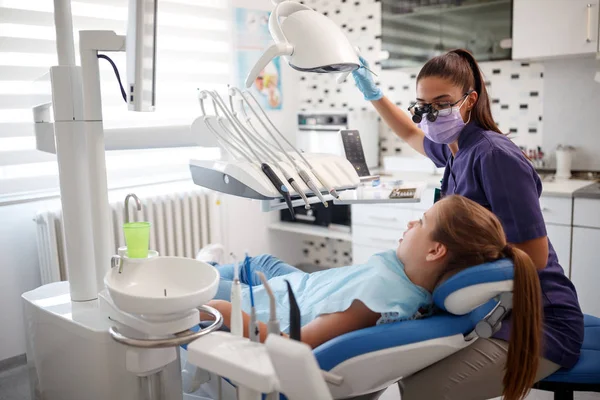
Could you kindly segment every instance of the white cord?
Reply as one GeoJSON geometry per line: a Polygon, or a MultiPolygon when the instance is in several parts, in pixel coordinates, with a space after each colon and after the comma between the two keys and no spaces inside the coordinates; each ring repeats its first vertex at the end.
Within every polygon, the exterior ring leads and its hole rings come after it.
{"type": "MultiPolygon", "coordinates": [[[[240,148],[235,144],[231,142],[223,136],[209,123],[210,119],[206,112],[204,105],[203,98],[199,97],[200,104],[203,115],[203,120],[208,128],[217,138],[222,147],[230,153],[233,158],[238,159],[240,155],[247,159],[248,162],[253,163],[249,156],[240,148]],[[236,156],[235,152],[240,153],[236,156]]],[[[203,95],[204,91],[199,94],[203,95]]]]}
{"type": "MultiPolygon", "coordinates": [[[[283,154],[288,158],[294,167],[298,171],[300,168],[296,163],[289,155],[281,144],[275,137],[268,129],[266,125],[260,118],[250,103],[246,99],[246,103],[250,109],[255,115],[259,120],[267,132],[280,149],[283,154]]],[[[244,99],[244,93],[235,87],[230,87],[230,89],[240,94],[244,99]]],[[[260,106],[261,105],[257,102],[261,111],[266,115],[260,106]]]]}
{"type": "MultiPolygon", "coordinates": [[[[305,209],[310,209],[311,207],[309,199],[296,181],[286,170],[276,158],[272,151],[262,144],[264,140],[259,134],[255,136],[251,131],[247,129],[239,118],[234,108],[233,97],[236,94],[230,90],[229,97],[233,115],[240,128],[256,143],[257,147],[261,147],[262,150],[282,172],[286,180],[301,197],[305,203],[305,209]]],[[[241,103],[242,109],[245,114],[244,103],[246,100],[242,95],[241,103]]],[[[301,172],[296,166],[296,169],[302,178],[301,172]]],[[[307,182],[307,186],[312,189],[311,185],[307,182]]]]}
{"type": "Polygon", "coordinates": [[[251,121],[251,117],[248,115],[244,106],[244,102],[247,101],[244,97],[240,101],[242,111],[245,117],[245,121],[251,129],[254,134],[262,140],[264,144],[274,155],[277,159],[283,162],[284,160],[283,156],[280,153],[280,149],[267,140],[268,139],[262,136],[254,126],[251,121]]]}
{"type": "MultiPolygon", "coordinates": [[[[216,92],[206,91],[206,93],[210,95],[217,103],[229,121],[233,122],[234,120],[221,97],[216,92]]],[[[254,150],[250,145],[246,139],[241,133],[234,122],[232,126],[240,139],[241,138],[244,143],[248,148],[255,158],[260,161],[260,159],[254,150]]],[[[222,127],[225,125],[221,123],[222,127]]]]}
{"type": "MultiPolygon", "coordinates": [[[[322,195],[320,190],[316,185],[308,173],[297,164],[286,151],[256,112],[248,100],[246,99],[248,106],[271,137],[281,149],[293,165],[301,178],[312,191],[319,199],[326,208],[329,205],[322,195]]],[[[301,158],[315,176],[323,185],[334,197],[338,197],[334,187],[324,181],[321,175],[317,173],[315,169],[306,159],[275,126],[266,114],[254,96],[248,91],[243,93],[237,88],[233,87],[232,89],[238,92],[245,98],[245,94],[249,94],[269,123],[278,134],[301,158]]]]}
{"type": "MultiPolygon", "coordinates": [[[[316,177],[332,196],[339,198],[339,196],[335,188],[327,182],[321,174],[315,169],[289,140],[280,132],[267,115],[251,92],[246,90],[242,96],[246,94],[250,96],[258,106],[266,120],[268,121],[271,126],[279,135],[301,158],[312,173],[316,177]]],[[[325,206],[327,206],[327,204],[314,184],[310,179],[310,177],[305,172],[305,176],[300,175],[310,188],[314,191],[317,189],[316,195],[318,196],[325,206]]],[[[262,125],[268,130],[261,119],[259,119],[262,125]]]]}
{"type": "MultiPolygon", "coordinates": [[[[245,97],[245,95],[249,95],[254,101],[258,106],[264,117],[269,123],[275,132],[295,151],[309,168],[312,168],[312,166],[306,159],[298,149],[281,133],[273,123],[264,110],[260,106],[260,104],[254,96],[250,91],[244,91],[243,93],[237,89],[240,94],[245,97]]],[[[262,123],[262,119],[259,119],[261,123],[269,133],[271,133],[264,123],[262,123]]],[[[247,103],[252,111],[256,114],[248,101],[247,103]]]]}

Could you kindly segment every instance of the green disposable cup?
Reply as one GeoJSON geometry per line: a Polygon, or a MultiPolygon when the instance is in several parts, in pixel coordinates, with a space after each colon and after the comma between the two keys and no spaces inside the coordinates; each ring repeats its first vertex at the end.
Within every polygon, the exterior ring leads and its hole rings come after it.
{"type": "Polygon", "coordinates": [[[130,223],[124,223],[123,228],[127,249],[127,256],[130,258],[147,258],[149,250],[150,224],[149,222],[134,222],[130,223]]]}

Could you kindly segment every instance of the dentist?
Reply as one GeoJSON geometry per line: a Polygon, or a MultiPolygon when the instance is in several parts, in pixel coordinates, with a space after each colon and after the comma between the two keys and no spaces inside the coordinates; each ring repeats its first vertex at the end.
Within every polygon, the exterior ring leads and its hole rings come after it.
{"type": "MultiPolygon", "coordinates": [[[[543,350],[536,379],[541,380],[563,367],[570,368],[578,361],[584,333],[583,317],[574,286],[565,275],[552,245],[548,239],[539,200],[542,190],[542,183],[534,168],[518,147],[499,130],[491,114],[490,103],[482,74],[472,54],[465,50],[457,49],[431,59],[423,67],[417,77],[416,100],[409,109],[412,118],[385,97],[365,67],[352,72],[355,82],[365,99],[371,102],[380,115],[395,133],[414,149],[432,160],[437,167],[445,167],[441,188],[441,196],[460,194],[473,200],[494,212],[503,225],[508,240],[529,255],[537,267],[541,286],[544,316],[543,350]]],[[[479,400],[497,397],[502,395],[504,369],[513,367],[506,365],[508,341],[523,339],[510,337],[510,316],[493,339],[482,339],[449,357],[403,380],[403,400],[425,399],[464,400],[479,400]]],[[[368,66],[365,60],[360,59],[364,66],[368,66]]]]}

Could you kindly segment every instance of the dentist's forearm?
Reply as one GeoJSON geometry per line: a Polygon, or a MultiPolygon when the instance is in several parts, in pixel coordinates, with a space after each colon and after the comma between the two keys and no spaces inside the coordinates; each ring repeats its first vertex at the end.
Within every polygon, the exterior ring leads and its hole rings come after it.
{"type": "Polygon", "coordinates": [[[385,96],[380,99],[371,102],[379,114],[390,128],[402,139],[407,142],[410,146],[421,154],[426,155],[424,149],[423,143],[424,139],[424,134],[415,124],[410,117],[393,103],[385,96]]]}

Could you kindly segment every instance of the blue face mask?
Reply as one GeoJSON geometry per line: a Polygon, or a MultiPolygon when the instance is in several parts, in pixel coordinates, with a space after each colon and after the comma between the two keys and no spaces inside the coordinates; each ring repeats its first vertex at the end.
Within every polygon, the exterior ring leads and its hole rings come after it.
{"type": "MultiPolygon", "coordinates": [[[[440,114],[434,122],[431,122],[425,117],[418,125],[421,130],[425,133],[425,136],[435,143],[444,144],[449,144],[456,141],[466,124],[463,120],[460,111],[461,107],[466,102],[466,98],[459,107],[452,107],[450,115],[440,116],[440,114]]],[[[468,122],[470,121],[470,113],[468,122]]]]}

